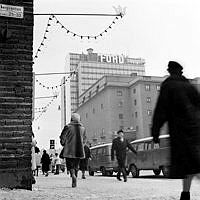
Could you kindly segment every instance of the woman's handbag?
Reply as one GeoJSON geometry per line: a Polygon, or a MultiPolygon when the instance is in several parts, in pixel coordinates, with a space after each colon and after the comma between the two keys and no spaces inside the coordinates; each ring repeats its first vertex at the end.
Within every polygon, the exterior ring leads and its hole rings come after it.
{"type": "Polygon", "coordinates": [[[63,155],[64,151],[64,149],[63,147],[59,155],[59,158],[64,159],[63,155]]]}

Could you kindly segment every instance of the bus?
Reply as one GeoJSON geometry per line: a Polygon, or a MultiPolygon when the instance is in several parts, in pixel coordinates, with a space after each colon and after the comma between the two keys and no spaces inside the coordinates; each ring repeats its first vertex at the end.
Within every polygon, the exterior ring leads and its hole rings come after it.
{"type": "Polygon", "coordinates": [[[149,137],[132,141],[131,144],[137,152],[137,154],[132,153],[130,150],[127,153],[127,158],[128,172],[132,174],[132,177],[138,177],[139,175],[139,171],[142,170],[153,170],[154,174],[158,175],[162,172],[165,177],[169,177],[170,159],[170,139],[169,135],[162,135],[158,138],[160,139],[160,143],[158,144],[154,144],[153,139],[152,137],[149,137]]]}
{"type": "Polygon", "coordinates": [[[116,159],[113,162],[111,159],[111,149],[112,143],[107,143],[105,144],[97,145],[90,148],[91,152],[91,158],[92,158],[88,163],[88,167],[89,175],[94,176],[94,172],[101,172],[103,176],[110,176],[114,173],[112,172],[117,172],[118,168],[118,165],[116,159]]]}

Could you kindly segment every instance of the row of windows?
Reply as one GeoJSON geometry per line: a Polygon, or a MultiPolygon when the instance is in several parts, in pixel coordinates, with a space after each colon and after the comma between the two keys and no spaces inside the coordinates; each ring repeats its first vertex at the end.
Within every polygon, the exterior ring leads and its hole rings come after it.
{"type": "MultiPolygon", "coordinates": [[[[132,145],[134,148],[135,149],[138,151],[141,151],[154,149],[154,145],[153,141],[145,141],[147,142],[142,142],[135,144],[132,145]]],[[[158,145],[162,148],[167,147],[169,147],[170,144],[168,143],[170,143],[168,138],[164,138],[160,140],[160,144],[158,145]]]]}
{"type": "MultiPolygon", "coordinates": [[[[148,116],[152,116],[153,111],[148,109],[146,112],[148,116]]],[[[138,118],[138,112],[137,111],[133,114],[132,115],[133,118],[135,115],[135,118],[138,118]]]]}
{"type": "MultiPolygon", "coordinates": [[[[148,116],[152,116],[153,111],[151,110],[147,110],[147,114],[148,116]]],[[[124,115],[121,113],[119,113],[118,118],[120,119],[124,119],[124,115]]],[[[138,118],[138,113],[137,110],[134,114],[135,118],[138,118]]],[[[93,115],[94,114],[96,113],[96,109],[94,107],[92,110],[93,115]]],[[[102,103],[101,106],[101,110],[104,109],[104,105],[102,103]]],[[[88,113],[87,112],[85,116],[86,116],[87,119],[88,117],[88,113]]],[[[133,113],[132,116],[133,118],[133,113]]]]}
{"type": "MultiPolygon", "coordinates": [[[[147,103],[151,103],[151,97],[146,97],[146,101],[147,103]]],[[[136,107],[137,103],[137,100],[135,98],[134,100],[134,104],[136,107]]]]}
{"type": "Polygon", "coordinates": [[[123,67],[125,66],[121,67],[123,66],[116,67],[118,66],[114,67],[116,66],[113,67],[113,65],[111,66],[101,67],[103,66],[96,66],[96,68],[93,64],[90,66],[81,66],[82,71],[98,71],[96,70],[101,71],[99,70],[104,71],[109,71],[107,72],[115,70],[116,71],[122,71],[135,72],[133,71],[137,72],[139,71],[144,72],[144,69],[138,68],[139,69],[134,68],[131,66],[127,66],[123,67]]]}
{"type": "MultiPolygon", "coordinates": [[[[152,85],[148,84],[145,84],[145,91],[151,91],[151,89],[152,85]]],[[[156,90],[159,91],[160,91],[160,85],[156,85],[156,90]]],[[[135,95],[136,91],[136,88],[133,88],[133,92],[135,95]]]]}

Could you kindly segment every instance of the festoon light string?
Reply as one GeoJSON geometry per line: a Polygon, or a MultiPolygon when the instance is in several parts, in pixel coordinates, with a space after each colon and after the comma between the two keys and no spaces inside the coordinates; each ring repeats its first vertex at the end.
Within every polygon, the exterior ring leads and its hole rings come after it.
{"type": "Polygon", "coordinates": [[[49,16],[46,27],[45,29],[43,38],[37,50],[33,59],[33,62],[37,57],[38,59],[38,55],[40,51],[41,52],[42,45],[43,47],[45,45],[45,41],[47,38],[47,33],[49,32],[49,28],[51,25],[52,18],[53,17],[49,16]]]}
{"type": "Polygon", "coordinates": [[[42,113],[45,113],[49,107],[53,102],[56,98],[57,100],[58,95],[57,95],[53,97],[52,98],[46,105],[46,106],[40,108],[36,108],[35,110],[39,110],[39,112],[42,112],[33,120],[36,121],[44,114],[42,113]]]}
{"type": "MultiPolygon", "coordinates": [[[[71,34],[74,37],[78,37],[82,39],[86,38],[89,39],[95,39],[95,41],[98,37],[102,37],[105,32],[106,34],[108,30],[112,28],[113,24],[117,23],[116,22],[117,19],[118,21],[119,17],[116,16],[110,25],[103,31],[96,35],[81,35],[69,30],[66,26],[62,25],[64,24],[60,22],[57,17],[53,15],[52,17],[55,19],[56,19],[56,23],[60,25],[61,29],[67,30],[66,31],[67,34],[71,34]]],[[[121,19],[123,16],[122,12],[120,15],[121,19]]]]}
{"type": "MultiPolygon", "coordinates": [[[[90,36],[92,35],[81,35],[74,32],[70,30],[63,25],[63,22],[62,24],[55,15],[51,14],[48,19],[47,24],[45,29],[43,38],[37,50],[33,59],[33,61],[38,57],[39,51],[40,53],[43,45],[44,47],[47,36],[48,31],[49,33],[49,28],[52,24],[51,23],[53,22],[50,22],[54,19],[56,20],[56,24],[59,24],[61,29],[67,30],[66,31],[66,33],[72,35],[74,37],[78,37],[82,39],[84,38],[91,39],[95,39],[95,41],[98,37],[102,37],[106,32],[107,34],[108,30],[112,28],[112,27],[121,16],[121,18],[126,14],[121,11],[120,10],[118,16],[116,16],[110,25],[103,31],[96,35],[90,36]]],[[[34,62],[33,63],[34,65],[34,62]]]]}
{"type": "Polygon", "coordinates": [[[49,87],[51,86],[47,86],[39,81],[38,79],[35,79],[38,84],[42,87],[48,90],[51,89],[53,90],[63,86],[64,84],[65,86],[66,81],[74,75],[76,74],[76,73],[75,69],[74,71],[69,73],[71,74],[66,78],[65,82],[62,83],[54,86],[49,87]]]}
{"type": "MultiPolygon", "coordinates": [[[[35,114],[36,112],[40,112],[39,116],[33,120],[36,121],[44,114],[42,113],[45,113],[46,112],[48,108],[58,96],[59,95],[56,95],[53,97],[52,98],[46,106],[38,108],[35,108],[35,112],[36,110],[35,114]]],[[[70,74],[64,81],[60,86],[65,85],[66,82],[75,74],[76,74],[76,71],[75,71],[71,73],[70,74]]],[[[52,90],[52,87],[48,88],[45,86],[46,89],[50,89],[51,88],[52,90]]]]}

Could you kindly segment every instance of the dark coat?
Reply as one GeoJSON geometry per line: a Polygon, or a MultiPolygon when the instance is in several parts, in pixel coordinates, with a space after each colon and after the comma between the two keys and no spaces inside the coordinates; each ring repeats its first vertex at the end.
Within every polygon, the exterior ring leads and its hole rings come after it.
{"type": "Polygon", "coordinates": [[[90,148],[86,145],[84,145],[85,158],[84,159],[80,159],[80,161],[79,166],[80,170],[87,170],[88,166],[88,159],[91,158],[91,153],[90,148]]]}
{"type": "Polygon", "coordinates": [[[49,167],[50,163],[51,163],[49,155],[47,153],[43,153],[41,160],[42,166],[42,171],[48,172],[50,170],[49,167]]]}
{"type": "Polygon", "coordinates": [[[85,129],[80,122],[72,121],[72,122],[65,126],[60,136],[60,142],[61,144],[64,148],[63,153],[63,157],[66,158],[84,158],[85,156],[83,144],[83,142],[86,138],[86,131],[85,129]]]}
{"type": "Polygon", "coordinates": [[[115,154],[118,161],[119,162],[125,162],[126,158],[127,147],[128,148],[133,152],[136,153],[136,151],[128,141],[127,139],[124,139],[123,142],[121,141],[119,137],[118,137],[114,139],[113,139],[112,143],[111,152],[111,159],[114,160],[114,154],[115,154]]]}
{"type": "Polygon", "coordinates": [[[160,93],[154,113],[153,119],[152,134],[155,142],[159,135],[160,129],[165,122],[168,122],[169,131],[171,143],[171,177],[175,176],[176,177],[184,178],[188,174],[195,174],[200,172],[200,98],[199,94],[197,90],[185,77],[181,76],[176,76],[174,75],[169,77],[162,83],[160,93]]]}

